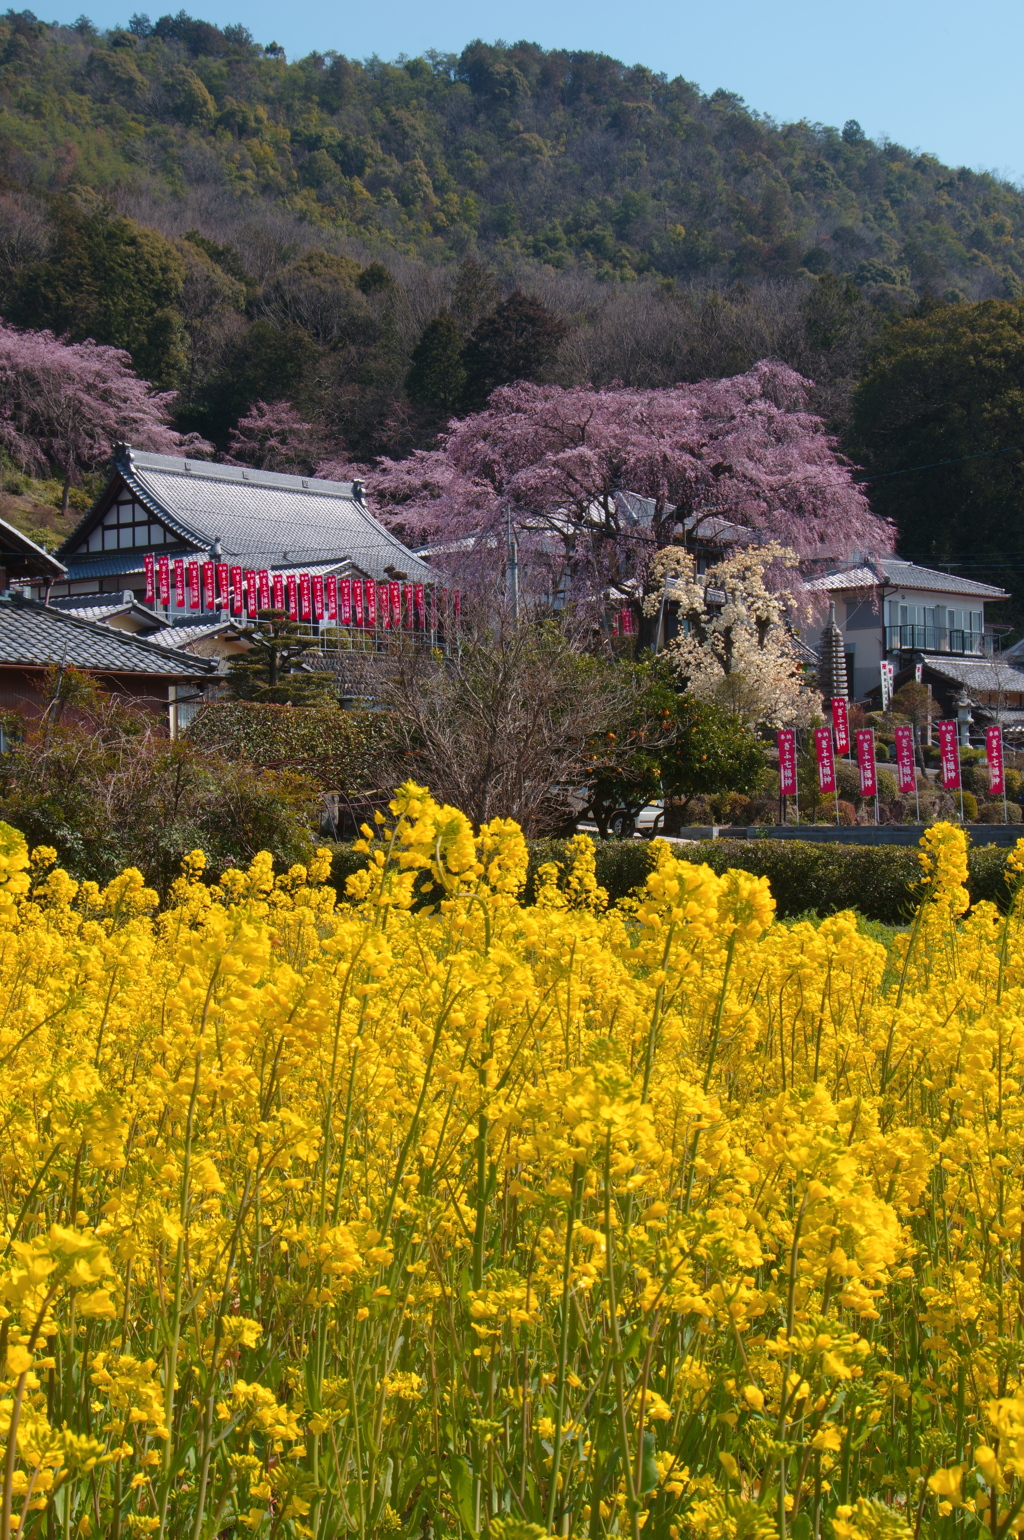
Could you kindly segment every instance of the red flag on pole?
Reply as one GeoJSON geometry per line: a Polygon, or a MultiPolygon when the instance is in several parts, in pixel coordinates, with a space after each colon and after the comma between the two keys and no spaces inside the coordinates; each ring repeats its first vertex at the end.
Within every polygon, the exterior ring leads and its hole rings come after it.
{"type": "Polygon", "coordinates": [[[271,608],[270,589],[270,577],[268,569],[260,569],[257,575],[259,602],[259,609],[263,611],[271,608]]]}
{"type": "Polygon", "coordinates": [[[170,575],[169,558],[165,556],[160,556],[157,563],[158,585],[159,602],[164,606],[169,606],[170,600],[170,575]]]}
{"type": "Polygon", "coordinates": [[[300,619],[309,621],[312,617],[311,610],[311,581],[309,573],[301,573],[299,581],[300,603],[300,619]]]}
{"type": "Polygon", "coordinates": [[[877,794],[877,785],[875,763],[875,750],[873,730],[866,729],[856,732],[856,744],[858,764],[860,775],[860,791],[862,796],[874,798],[877,794]]]}
{"type": "Polygon", "coordinates": [[[332,574],[326,580],[325,588],[326,592],[327,620],[337,622],[339,618],[338,607],[338,578],[332,574]]]}
{"type": "Polygon", "coordinates": [[[904,724],[895,727],[894,732],[895,739],[898,788],[901,794],[908,794],[916,791],[916,775],[914,757],[913,730],[910,725],[904,724]]]}
{"type": "Polygon", "coordinates": [[[230,567],[230,584],[231,588],[230,601],[231,614],[235,616],[241,615],[243,611],[242,582],[242,567],[230,567]]]}
{"type": "Polygon", "coordinates": [[[216,596],[215,592],[216,582],[216,571],[215,564],[211,561],[206,561],[202,568],[204,609],[211,611],[216,608],[216,596]]]}
{"type": "Polygon", "coordinates": [[[354,580],[352,586],[353,622],[356,628],[362,628],[364,624],[364,585],[363,580],[354,580]]]}
{"type": "Polygon", "coordinates": [[[339,585],[340,592],[339,597],[338,614],[341,624],[347,627],[351,625],[352,615],[352,579],[342,578],[339,585]]]}
{"type": "Polygon", "coordinates": [[[835,793],[836,788],[835,768],[831,730],[823,727],[814,730],[815,744],[818,770],[819,788],[822,793],[835,793]]]}
{"type": "Polygon", "coordinates": [[[785,796],[796,795],[797,789],[797,770],[795,732],[793,729],[779,729],[778,734],[778,743],[780,782],[780,793],[785,796]]]}
{"type": "Polygon", "coordinates": [[[377,605],[378,619],[381,627],[385,629],[390,628],[391,622],[391,615],[389,597],[389,583],[382,582],[377,585],[377,605]]]}
{"type": "Polygon", "coordinates": [[[990,793],[994,795],[1003,795],[1005,788],[1002,731],[1000,725],[996,724],[986,729],[986,746],[990,785],[990,793]]]}
{"type": "Polygon", "coordinates": [[[457,628],[459,623],[461,614],[461,594],[459,590],[453,590],[454,619],[457,628]]]}
{"type": "Polygon", "coordinates": [[[318,622],[323,620],[325,612],[324,599],[324,581],[323,576],[318,574],[313,577],[312,583],[313,617],[318,622]]]}
{"type": "Polygon", "coordinates": [[[285,588],[283,575],[279,573],[274,573],[272,580],[272,607],[277,610],[283,611],[285,607],[285,588]]]}
{"type": "Polygon", "coordinates": [[[413,607],[413,589],[412,584],[408,583],[403,585],[403,622],[406,629],[412,629],[414,624],[413,607]]]}
{"type": "Polygon", "coordinates": [[[154,554],[147,554],[144,558],[145,586],[145,602],[151,605],[155,602],[156,596],[155,560],[154,554]]]}
{"type": "Polygon", "coordinates": [[[836,750],[839,754],[848,755],[850,751],[850,742],[848,704],[846,698],[832,698],[831,707],[836,750]]]}
{"type": "Polygon", "coordinates": [[[229,568],[227,564],[216,564],[217,606],[223,609],[229,608],[229,568]]]}
{"type": "Polygon", "coordinates": [[[423,584],[416,584],[414,587],[414,598],[417,621],[420,628],[423,629],[425,625],[425,589],[423,584]]]}
{"type": "Polygon", "coordinates": [[[368,580],[365,585],[365,622],[367,628],[376,628],[377,620],[377,584],[372,580],[368,580]]]}
{"type": "Polygon", "coordinates": [[[392,628],[400,628],[402,620],[401,605],[401,585],[397,582],[392,582],[388,584],[389,591],[391,622],[392,628]]]}
{"type": "Polygon", "coordinates": [[[185,563],[181,560],[176,560],[173,565],[175,600],[176,607],[185,608],[185,563]]]}
{"type": "Polygon", "coordinates": [[[295,574],[289,574],[286,581],[287,603],[287,614],[289,619],[293,621],[298,620],[298,586],[295,574]]]}
{"type": "Polygon", "coordinates": [[[939,741],[942,785],[945,790],[959,789],[961,783],[959,747],[957,736],[957,721],[941,721],[937,724],[939,741]]]}
{"type": "Polygon", "coordinates": [[[188,586],[189,608],[195,610],[200,608],[200,572],[198,562],[189,562],[188,567],[188,586]]]}
{"type": "Polygon", "coordinates": [[[250,618],[254,618],[258,611],[258,591],[257,576],[255,570],[246,570],[245,575],[245,588],[247,613],[250,618]]]}

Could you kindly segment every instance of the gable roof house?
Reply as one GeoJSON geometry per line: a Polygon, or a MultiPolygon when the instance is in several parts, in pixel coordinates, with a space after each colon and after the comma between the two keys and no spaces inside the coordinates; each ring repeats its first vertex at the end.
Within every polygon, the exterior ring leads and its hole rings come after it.
{"type": "Polygon", "coordinates": [[[216,675],[216,663],[159,647],[144,638],[24,597],[15,590],[0,595],[0,708],[13,709],[27,716],[39,715],[45,703],[44,679],[47,668],[71,666],[95,677],[110,692],[130,698],[158,715],[167,715],[172,733],[177,729],[178,701],[198,699],[216,675]]]}
{"type": "MultiPolygon", "coordinates": [[[[372,515],[363,501],[361,482],[341,483],[136,451],[119,445],[105,489],[57,553],[67,569],[66,581],[54,583],[54,596],[131,591],[141,600],[145,595],[145,556],[204,561],[214,553],[217,561],[276,572],[353,575],[376,579],[401,578],[421,583],[431,581],[431,571],[372,515]]],[[[167,619],[176,618],[173,596],[167,619]]]]}

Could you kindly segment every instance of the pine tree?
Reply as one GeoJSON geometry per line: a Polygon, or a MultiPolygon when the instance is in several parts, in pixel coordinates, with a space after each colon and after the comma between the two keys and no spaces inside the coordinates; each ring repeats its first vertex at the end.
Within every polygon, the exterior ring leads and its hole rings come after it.
{"type": "Polygon", "coordinates": [[[333,677],[330,673],[301,671],[300,664],[315,651],[310,638],[300,634],[299,623],[290,619],[282,610],[261,610],[254,625],[244,628],[242,634],[249,644],[248,652],[231,659],[228,666],[230,687],[235,698],[257,702],[311,706],[329,704],[337,697],[333,677]]]}
{"type": "Polygon", "coordinates": [[[467,401],[472,406],[481,406],[495,387],[519,381],[536,381],[550,365],[569,328],[538,300],[517,288],[500,304],[480,321],[469,338],[463,356],[467,377],[467,401]]]}
{"type": "Polygon", "coordinates": [[[462,359],[462,337],[451,313],[446,307],[425,327],[413,351],[411,366],[406,377],[406,392],[414,405],[434,410],[448,416],[457,409],[465,392],[466,372],[462,359]]]}

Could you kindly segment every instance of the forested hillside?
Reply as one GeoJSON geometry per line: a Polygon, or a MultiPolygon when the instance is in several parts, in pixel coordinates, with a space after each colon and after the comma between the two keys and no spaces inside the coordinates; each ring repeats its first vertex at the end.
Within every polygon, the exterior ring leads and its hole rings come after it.
{"type": "MultiPolygon", "coordinates": [[[[725,90],[706,96],[691,84],[597,55],[472,42],[460,55],[357,61],[329,52],[289,62],[276,44],[258,45],[243,26],[221,29],[187,16],[133,17],[123,30],[48,26],[24,11],[0,19],[0,309],[7,323],[123,347],[146,380],[175,394],[174,423],[226,450],[238,422],[259,402],[288,402],[304,425],[310,464],[320,455],[365,459],[427,445],[448,416],[478,407],[495,384],[521,377],[571,384],[660,386],[743,372],[763,358],[780,359],[816,382],[812,403],[862,465],[888,473],[919,461],[891,430],[873,429],[870,399],[855,412],[856,391],[906,322],[994,301],[1018,316],[1024,300],[1024,199],[1016,187],[891,143],[871,143],[857,125],[774,124],[725,90]]],[[[935,558],[964,544],[953,493],[935,558]]],[[[955,452],[971,454],[989,431],[977,423],[956,437],[955,452]]],[[[887,509],[899,522],[900,480],[883,488],[887,509]]],[[[1022,473],[1015,457],[999,464],[1014,486],[1022,473]]],[[[994,557],[1008,549],[1000,529],[987,542],[994,557]]]]}

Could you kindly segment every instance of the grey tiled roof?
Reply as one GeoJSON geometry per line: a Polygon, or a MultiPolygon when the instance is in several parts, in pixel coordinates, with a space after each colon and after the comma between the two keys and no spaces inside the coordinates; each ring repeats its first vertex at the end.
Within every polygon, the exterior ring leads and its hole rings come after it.
{"type": "Polygon", "coordinates": [[[41,572],[54,577],[62,577],[66,570],[63,564],[53,555],[41,547],[21,531],[7,521],[0,519],[0,564],[6,556],[14,556],[37,566],[41,572]]]}
{"type": "Polygon", "coordinates": [[[1017,667],[997,659],[970,659],[943,655],[925,654],[922,658],[923,665],[944,678],[962,685],[969,690],[973,688],[985,691],[1009,690],[1015,692],[1024,691],[1024,666],[1017,667]]]}
{"type": "Polygon", "coordinates": [[[808,580],[806,587],[812,591],[831,591],[860,590],[874,587],[879,584],[890,587],[896,586],[908,589],[950,593],[996,600],[1008,596],[1004,589],[908,562],[896,557],[886,556],[878,560],[877,571],[866,565],[842,569],[808,580]]]}
{"type": "MultiPolygon", "coordinates": [[[[237,561],[251,567],[293,567],[308,570],[312,564],[350,561],[367,574],[383,580],[390,565],[421,581],[429,575],[421,562],[372,516],[359,498],[359,483],[339,483],[120,449],[113,464],[138,501],[145,506],[190,550],[206,552],[219,539],[226,562],[237,561]]],[[[108,558],[77,554],[77,548],[97,521],[101,500],[60,548],[73,577],[98,575],[108,558]]],[[[141,554],[125,553],[131,568],[116,562],[111,571],[141,569],[141,554]]]]}
{"type": "Polygon", "coordinates": [[[75,615],[81,619],[98,622],[107,622],[114,616],[132,614],[142,622],[158,629],[167,624],[163,618],[136,600],[130,590],[127,598],[120,594],[82,594],[50,598],[49,606],[75,615]]]}
{"type": "Polygon", "coordinates": [[[96,624],[36,602],[0,596],[0,665],[42,666],[65,663],[86,670],[172,677],[210,674],[214,666],[209,661],[183,655],[169,659],[166,650],[138,637],[103,624],[96,624]]]}
{"type": "Polygon", "coordinates": [[[156,633],[150,639],[154,645],[166,650],[175,650],[184,649],[197,641],[221,635],[232,634],[236,636],[240,634],[238,627],[230,621],[217,621],[200,624],[188,625],[171,625],[156,633]]]}

